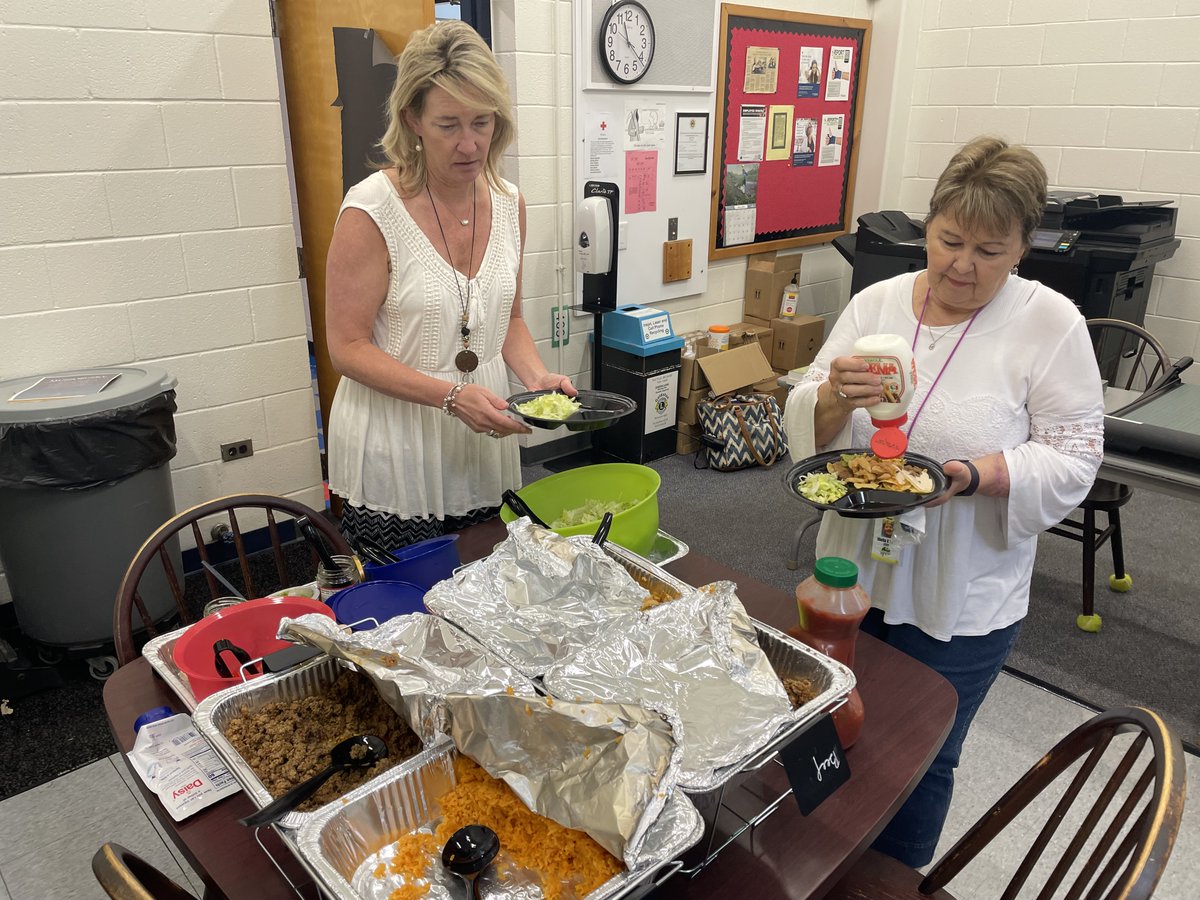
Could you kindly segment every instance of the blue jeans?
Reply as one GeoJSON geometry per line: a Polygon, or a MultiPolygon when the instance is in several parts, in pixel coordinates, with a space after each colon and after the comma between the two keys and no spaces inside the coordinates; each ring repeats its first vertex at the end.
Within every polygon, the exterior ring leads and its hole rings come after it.
{"type": "Polygon", "coordinates": [[[954,774],[967,731],[988,690],[998,675],[1019,633],[1021,622],[982,636],[956,637],[947,642],[932,638],[913,625],[886,625],[882,610],[872,608],[862,622],[862,630],[924,663],[947,679],[958,693],[958,705],[954,724],[933,763],[913,792],[873,844],[873,848],[916,868],[931,862],[949,809],[954,786],[954,774]]]}

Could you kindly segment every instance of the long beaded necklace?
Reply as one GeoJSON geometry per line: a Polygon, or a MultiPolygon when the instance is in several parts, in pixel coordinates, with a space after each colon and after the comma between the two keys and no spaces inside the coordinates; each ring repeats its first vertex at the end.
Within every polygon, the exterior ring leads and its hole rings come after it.
{"type": "MultiPolygon", "coordinates": [[[[454,263],[437,208],[437,207],[427,181],[426,188],[453,274],[461,308],[460,329],[462,348],[455,356],[455,367],[465,375],[477,369],[479,362],[477,354],[469,348],[471,330],[469,324],[469,314],[471,290],[471,266],[473,262],[476,230],[475,224],[477,219],[475,184],[472,183],[471,246],[466,277],[467,284],[465,298],[459,282],[459,273],[454,263]]],[[[460,219],[463,225],[467,224],[460,219]]]]}
{"type": "MultiPolygon", "coordinates": [[[[916,413],[912,418],[907,433],[910,437],[929,398],[933,393],[946,369],[949,365],[978,315],[983,310],[980,306],[971,316],[950,352],[918,408],[916,413]]],[[[927,289],[912,341],[912,349],[914,353],[930,297],[930,289],[927,289]]]]}

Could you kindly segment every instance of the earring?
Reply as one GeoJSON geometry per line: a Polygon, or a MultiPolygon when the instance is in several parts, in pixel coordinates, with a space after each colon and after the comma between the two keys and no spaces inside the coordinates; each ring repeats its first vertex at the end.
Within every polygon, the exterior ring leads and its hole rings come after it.
{"type": "Polygon", "coordinates": [[[1014,263],[1010,270],[1010,274],[1015,276],[1019,274],[1019,263],[1014,263]]]}
{"type": "Polygon", "coordinates": [[[423,149],[423,146],[420,140],[421,139],[417,139],[415,146],[416,152],[421,153],[423,149]]]}

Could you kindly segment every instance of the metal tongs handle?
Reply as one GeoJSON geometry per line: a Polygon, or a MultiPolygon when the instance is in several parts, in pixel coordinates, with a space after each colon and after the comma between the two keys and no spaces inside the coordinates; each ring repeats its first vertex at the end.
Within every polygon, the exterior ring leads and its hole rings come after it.
{"type": "Polygon", "coordinates": [[[536,515],[519,495],[510,488],[502,493],[502,501],[519,516],[524,516],[530,518],[533,523],[543,528],[549,528],[546,522],[536,515]]]}

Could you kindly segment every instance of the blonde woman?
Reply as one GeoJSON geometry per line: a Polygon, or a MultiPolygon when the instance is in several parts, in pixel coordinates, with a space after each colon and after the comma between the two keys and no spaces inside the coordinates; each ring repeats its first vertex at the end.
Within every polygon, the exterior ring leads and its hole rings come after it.
{"type": "Polygon", "coordinates": [[[515,134],[508,86],[492,52],[473,29],[459,21],[446,21],[415,32],[397,60],[397,78],[388,103],[388,128],[379,146],[389,164],[350,189],[342,205],[328,254],[326,309],[328,344],[332,362],[343,376],[333,401],[328,428],[330,490],[343,499],[342,529],[351,540],[366,536],[393,548],[494,516],[504,489],[520,487],[519,449],[512,436],[530,429],[505,413],[509,370],[529,389],[555,389],[576,394],[569,378],[546,370],[521,314],[522,253],[525,240],[525,205],[517,189],[498,175],[499,160],[515,134]]]}

